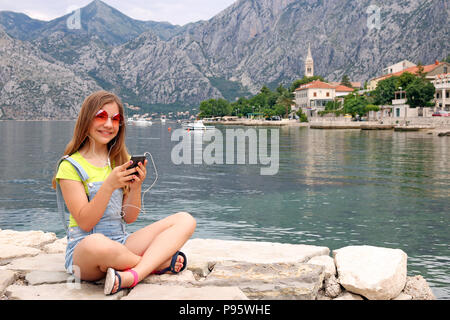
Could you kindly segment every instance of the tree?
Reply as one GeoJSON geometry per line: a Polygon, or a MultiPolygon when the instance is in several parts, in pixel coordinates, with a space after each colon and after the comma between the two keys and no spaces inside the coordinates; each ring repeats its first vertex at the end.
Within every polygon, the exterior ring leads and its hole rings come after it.
{"type": "Polygon", "coordinates": [[[265,118],[269,118],[276,115],[275,110],[274,110],[271,108],[267,108],[263,109],[262,113],[263,113],[265,118]]]}
{"type": "Polygon", "coordinates": [[[232,110],[230,104],[227,100],[223,99],[210,99],[208,100],[202,101],[199,108],[200,112],[199,116],[200,118],[216,116],[221,116],[230,115],[232,110]]]}
{"type": "Polygon", "coordinates": [[[391,104],[393,99],[395,98],[395,90],[396,92],[398,88],[397,85],[397,80],[398,78],[394,76],[385,79],[378,82],[377,87],[374,91],[375,100],[375,104],[380,105],[382,105],[391,104]]]}
{"type": "Polygon", "coordinates": [[[450,53],[448,56],[447,54],[447,58],[443,59],[443,63],[444,62],[450,63],[450,53]]]}
{"type": "Polygon", "coordinates": [[[366,112],[373,111],[377,112],[380,111],[380,107],[372,104],[367,104],[365,108],[366,112]]]}
{"type": "MultiPolygon", "coordinates": [[[[274,110],[275,115],[276,115],[283,117],[286,113],[286,105],[276,104],[272,110],[274,110]]],[[[290,111],[290,105],[289,108],[287,113],[291,112],[290,111]]]]}
{"type": "Polygon", "coordinates": [[[397,78],[396,87],[397,88],[401,87],[402,89],[406,89],[406,87],[418,77],[413,74],[408,72],[404,72],[397,78]]]}
{"type": "Polygon", "coordinates": [[[342,106],[340,102],[335,100],[333,101],[328,101],[325,107],[325,110],[328,111],[334,111],[339,110],[342,106]]]}
{"type": "Polygon", "coordinates": [[[349,76],[345,74],[342,78],[340,84],[350,88],[352,88],[352,85],[350,81],[349,76]]]}
{"type": "Polygon", "coordinates": [[[286,119],[288,117],[290,112],[291,112],[291,106],[293,102],[294,95],[288,91],[286,90],[279,95],[276,101],[276,105],[280,105],[284,107],[285,111],[284,115],[286,119]]]}
{"type": "Polygon", "coordinates": [[[348,94],[344,99],[344,112],[347,113],[351,114],[354,116],[357,114],[361,116],[365,115],[367,112],[366,107],[368,104],[366,97],[357,95],[358,94],[348,94]]]}
{"type": "Polygon", "coordinates": [[[305,113],[303,113],[302,109],[299,109],[296,114],[297,114],[298,117],[299,115],[300,120],[299,118],[300,122],[308,122],[308,121],[307,117],[305,113]]]}
{"type": "Polygon", "coordinates": [[[420,60],[417,65],[418,70],[417,72],[417,76],[422,79],[425,79],[426,74],[425,74],[423,65],[422,64],[420,60]]]}
{"type": "Polygon", "coordinates": [[[433,100],[435,92],[435,88],[433,84],[421,78],[416,78],[406,87],[407,101],[408,105],[413,108],[418,107],[428,107],[433,106],[432,100],[433,100]]]}

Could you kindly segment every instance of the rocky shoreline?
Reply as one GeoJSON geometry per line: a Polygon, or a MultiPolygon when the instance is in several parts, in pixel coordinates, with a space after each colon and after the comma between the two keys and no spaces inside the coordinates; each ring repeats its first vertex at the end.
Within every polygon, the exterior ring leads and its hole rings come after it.
{"type": "Polygon", "coordinates": [[[66,244],[66,238],[58,239],[54,233],[39,231],[17,231],[0,229],[0,300],[78,300],[82,299],[101,300],[256,300],[264,299],[305,300],[430,300],[436,299],[423,276],[407,277],[407,255],[402,250],[369,246],[350,246],[334,250],[330,253],[330,248],[310,245],[207,239],[190,239],[181,250],[187,255],[188,263],[186,270],[177,275],[153,275],[149,276],[132,289],[123,291],[111,296],[103,296],[103,280],[96,282],[79,281],[64,270],[64,255],[66,244]]]}

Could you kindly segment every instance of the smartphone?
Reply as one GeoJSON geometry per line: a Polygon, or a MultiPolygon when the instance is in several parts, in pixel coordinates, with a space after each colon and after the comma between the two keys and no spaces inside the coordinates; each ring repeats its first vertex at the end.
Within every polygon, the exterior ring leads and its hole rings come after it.
{"type": "MultiPolygon", "coordinates": [[[[130,169],[137,167],[138,167],[138,163],[141,162],[143,165],[146,158],[146,156],[144,155],[139,155],[135,156],[132,156],[130,160],[133,161],[132,165],[129,165],[131,166],[127,168],[127,170],[130,169]]],[[[137,171],[134,173],[132,174],[137,174],[139,176],[138,172],[137,171]]]]}

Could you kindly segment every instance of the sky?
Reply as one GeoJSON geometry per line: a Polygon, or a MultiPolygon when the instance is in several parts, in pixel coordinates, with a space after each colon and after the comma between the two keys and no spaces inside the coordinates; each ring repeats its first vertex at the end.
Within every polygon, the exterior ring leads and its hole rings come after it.
{"type": "MultiPolygon", "coordinates": [[[[182,25],[201,20],[208,20],[235,2],[237,0],[102,0],[102,1],[134,19],[148,21],[166,21],[175,24],[182,25]]],[[[89,4],[93,0],[18,0],[14,1],[10,0],[0,0],[0,11],[11,11],[24,13],[32,18],[47,21],[57,18],[89,4]]]]}

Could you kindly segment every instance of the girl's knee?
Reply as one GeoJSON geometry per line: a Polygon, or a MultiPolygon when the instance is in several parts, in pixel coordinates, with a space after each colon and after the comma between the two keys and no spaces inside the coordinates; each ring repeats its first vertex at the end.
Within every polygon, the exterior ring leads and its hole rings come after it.
{"type": "Polygon", "coordinates": [[[187,212],[179,212],[175,215],[177,215],[179,223],[181,223],[187,227],[188,229],[193,231],[196,227],[196,221],[194,217],[190,214],[187,212]]]}
{"type": "Polygon", "coordinates": [[[105,254],[110,254],[113,249],[113,245],[114,243],[108,238],[102,234],[98,233],[94,233],[86,237],[83,241],[85,242],[84,245],[85,251],[95,256],[100,256],[100,257],[105,254]]]}

